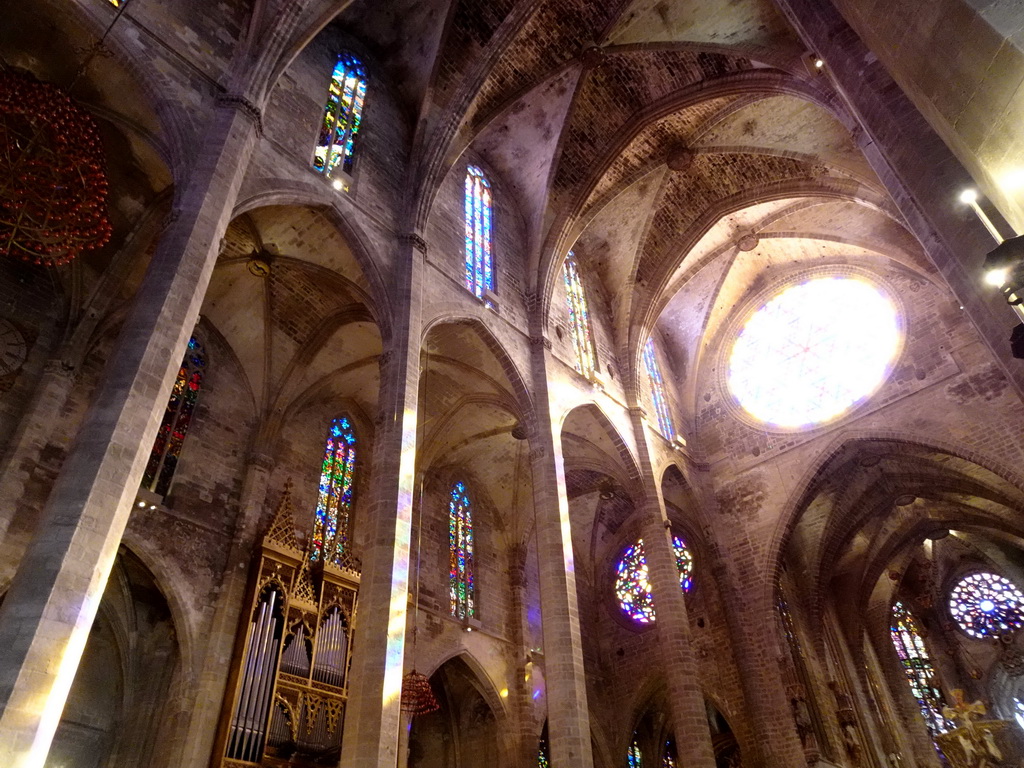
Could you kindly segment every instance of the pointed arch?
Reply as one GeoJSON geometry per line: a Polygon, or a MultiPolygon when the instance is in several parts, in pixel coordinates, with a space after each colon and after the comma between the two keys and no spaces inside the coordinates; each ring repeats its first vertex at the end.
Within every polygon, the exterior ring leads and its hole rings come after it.
{"type": "Polygon", "coordinates": [[[347,551],[353,495],[356,459],[356,437],[349,416],[342,416],[332,420],[329,426],[325,446],[313,531],[310,559],[337,563],[347,551]]]}
{"type": "Polygon", "coordinates": [[[465,277],[467,289],[478,298],[484,300],[487,292],[494,292],[492,217],[492,196],[491,185],[485,174],[478,166],[469,165],[466,172],[464,201],[465,221],[465,277]]]}

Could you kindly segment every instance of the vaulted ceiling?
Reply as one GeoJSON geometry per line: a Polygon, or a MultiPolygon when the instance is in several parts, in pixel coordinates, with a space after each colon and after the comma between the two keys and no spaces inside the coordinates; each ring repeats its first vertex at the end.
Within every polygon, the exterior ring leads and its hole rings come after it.
{"type": "Polygon", "coordinates": [[[407,4],[422,26],[409,40],[385,33],[384,19],[396,15],[360,0],[341,17],[399,64],[408,108],[418,115],[416,167],[418,216],[427,216],[442,177],[457,170],[467,150],[483,158],[515,198],[527,225],[527,289],[547,308],[565,254],[572,248],[583,266],[599,276],[612,307],[613,342],[625,366],[657,326],[671,342],[676,375],[692,388],[687,376],[736,306],[768,276],[795,266],[843,262],[885,270],[892,263],[933,278],[933,270],[855,141],[852,121],[830,83],[827,61],[820,69],[769,0],[593,2],[589,0],[506,0],[490,3],[458,0],[446,11],[431,2],[407,4]]]}

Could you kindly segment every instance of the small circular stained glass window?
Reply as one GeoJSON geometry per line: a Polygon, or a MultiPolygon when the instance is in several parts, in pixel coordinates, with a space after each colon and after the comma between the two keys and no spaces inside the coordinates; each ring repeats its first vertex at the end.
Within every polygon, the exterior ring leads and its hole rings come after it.
{"type": "MultiPolygon", "coordinates": [[[[615,591],[621,610],[629,617],[641,623],[652,623],[655,619],[653,597],[650,586],[648,566],[645,557],[643,540],[639,539],[636,543],[626,549],[617,566],[616,572],[615,591]]],[[[674,547],[682,591],[688,591],[692,585],[692,555],[681,538],[674,537],[674,547]]]]}
{"type": "Polygon", "coordinates": [[[950,594],[949,601],[950,612],[963,631],[975,638],[997,637],[1020,629],[1024,624],[1024,594],[1008,579],[989,572],[980,572],[968,575],[959,581],[950,594]]]}
{"type": "Polygon", "coordinates": [[[855,278],[819,278],[786,288],[751,315],[733,346],[729,362],[728,380],[730,391],[747,413],[759,420],[788,429],[831,421],[873,393],[884,380],[899,350],[901,337],[897,311],[891,300],[866,280],[855,278]]]}

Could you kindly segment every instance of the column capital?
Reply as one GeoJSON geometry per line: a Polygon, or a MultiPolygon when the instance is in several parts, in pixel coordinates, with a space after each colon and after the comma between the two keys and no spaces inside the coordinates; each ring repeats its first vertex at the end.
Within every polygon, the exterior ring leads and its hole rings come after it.
{"type": "Polygon", "coordinates": [[[73,380],[77,372],[75,366],[61,358],[49,358],[44,365],[44,372],[48,375],[68,380],[73,380]]]}
{"type": "Polygon", "coordinates": [[[255,451],[248,454],[247,461],[248,465],[265,471],[269,471],[273,469],[275,462],[273,458],[267,454],[255,451]]]}
{"type": "Polygon", "coordinates": [[[251,100],[239,94],[224,93],[217,96],[217,105],[236,110],[249,119],[253,124],[258,136],[263,136],[263,114],[261,108],[251,100]]]}
{"type": "Polygon", "coordinates": [[[421,253],[425,255],[428,248],[426,240],[419,233],[405,233],[399,237],[399,241],[403,244],[411,247],[421,253]]]}

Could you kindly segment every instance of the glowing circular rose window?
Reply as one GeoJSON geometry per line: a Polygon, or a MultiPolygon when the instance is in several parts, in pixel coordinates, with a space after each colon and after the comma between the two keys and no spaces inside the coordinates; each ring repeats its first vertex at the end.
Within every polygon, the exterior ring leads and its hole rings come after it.
{"type": "MultiPolygon", "coordinates": [[[[654,600],[649,579],[649,572],[645,554],[643,540],[639,539],[636,543],[625,550],[616,568],[615,592],[621,609],[627,616],[641,623],[651,623],[655,621],[654,600]]],[[[692,555],[681,537],[674,537],[673,543],[680,579],[680,585],[684,592],[689,590],[692,585],[691,575],[693,566],[692,555]]]]}
{"type": "Polygon", "coordinates": [[[761,421],[788,428],[817,424],[836,418],[873,393],[883,381],[900,347],[900,332],[896,308],[890,300],[864,279],[832,277],[815,279],[786,288],[757,310],[747,321],[734,344],[729,361],[728,384],[733,395],[748,414],[761,421]]]}
{"type": "Polygon", "coordinates": [[[1019,630],[1024,624],[1024,594],[1009,580],[996,574],[982,572],[969,575],[960,580],[951,593],[949,599],[949,610],[964,632],[976,638],[998,636],[1019,630]]]}

